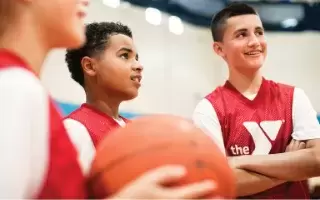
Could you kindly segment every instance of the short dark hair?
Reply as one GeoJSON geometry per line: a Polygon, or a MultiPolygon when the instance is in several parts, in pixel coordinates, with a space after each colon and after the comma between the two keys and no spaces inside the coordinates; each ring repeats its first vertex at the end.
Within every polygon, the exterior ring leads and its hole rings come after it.
{"type": "Polygon", "coordinates": [[[254,8],[246,4],[242,3],[234,2],[236,3],[232,3],[214,15],[211,22],[211,28],[212,36],[214,41],[220,41],[220,43],[223,39],[224,31],[226,20],[232,17],[243,15],[252,14],[257,15],[257,13],[254,9],[254,8]]]}
{"type": "Polygon", "coordinates": [[[65,60],[67,64],[70,74],[71,72],[71,77],[83,87],[84,87],[84,76],[82,68],[81,63],[82,58],[86,56],[93,57],[98,56],[105,50],[109,43],[110,36],[118,34],[122,34],[132,38],[132,32],[129,27],[119,22],[101,22],[99,23],[91,23],[86,26],[86,42],[81,48],[75,49],[68,49],[65,56],[65,60]]]}

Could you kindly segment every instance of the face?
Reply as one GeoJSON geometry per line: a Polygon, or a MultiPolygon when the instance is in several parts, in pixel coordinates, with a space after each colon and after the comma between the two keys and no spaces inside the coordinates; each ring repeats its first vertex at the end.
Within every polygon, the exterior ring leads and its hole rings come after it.
{"type": "Polygon", "coordinates": [[[91,64],[88,66],[89,61],[85,63],[83,59],[84,72],[96,81],[94,82],[108,94],[110,94],[114,96],[118,96],[122,100],[129,100],[134,98],[138,95],[138,91],[140,87],[141,83],[142,75],[143,68],[139,61],[138,55],[134,44],[132,39],[126,35],[120,34],[110,36],[109,40],[109,44],[106,49],[104,53],[97,59],[90,60],[91,64]]]}
{"type": "Polygon", "coordinates": [[[265,39],[263,26],[259,16],[255,15],[240,15],[228,19],[225,26],[226,26],[222,42],[215,42],[214,47],[215,51],[223,58],[224,58],[230,67],[240,68],[245,69],[259,69],[263,64],[266,56],[267,50],[267,44],[265,39]]]}
{"type": "Polygon", "coordinates": [[[42,29],[42,33],[44,34],[44,38],[48,41],[51,48],[56,47],[76,48],[80,46],[84,43],[85,39],[85,31],[84,18],[86,14],[87,9],[89,0],[32,0],[32,6],[34,17],[37,21],[37,23],[42,29]]]}

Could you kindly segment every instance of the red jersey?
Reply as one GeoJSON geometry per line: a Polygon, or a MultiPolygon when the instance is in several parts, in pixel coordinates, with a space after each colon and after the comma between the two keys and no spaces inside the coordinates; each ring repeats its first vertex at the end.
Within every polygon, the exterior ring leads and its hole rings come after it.
{"type": "Polygon", "coordinates": [[[71,119],[75,120],[79,122],[86,127],[87,130],[93,142],[94,146],[97,146],[100,141],[112,130],[115,128],[118,128],[125,124],[128,120],[124,118],[120,117],[124,123],[122,125],[121,122],[117,121],[113,118],[103,113],[87,104],[82,104],[82,106],[78,109],[71,113],[66,119],[71,119]]]}
{"type": "Polygon", "coordinates": [[[115,128],[118,128],[125,125],[129,121],[126,119],[121,117],[118,121],[100,111],[87,104],[83,104],[83,105],[68,116],[64,119],[64,124],[68,131],[69,135],[71,139],[75,145],[79,154],[79,158],[83,172],[87,174],[90,168],[90,164],[94,157],[95,153],[95,148],[104,137],[111,131],[115,128]]]}
{"type": "MultiPolygon", "coordinates": [[[[303,123],[297,121],[293,115],[296,111],[298,106],[310,104],[309,102],[298,103],[302,99],[300,95],[304,95],[301,89],[267,80],[263,79],[259,92],[253,100],[248,99],[239,92],[227,81],[224,86],[219,87],[215,90],[199,103],[194,114],[194,119],[195,123],[201,126],[217,143],[223,152],[228,156],[251,155],[263,155],[280,153],[284,152],[287,146],[293,138],[299,140],[313,139],[318,137],[312,132],[315,130],[319,130],[318,125],[314,125],[315,115],[309,132],[308,127],[301,131],[294,131],[295,125],[303,123]]],[[[278,199],[282,198],[293,199],[309,199],[309,192],[306,180],[298,182],[288,182],[263,192],[244,198],[265,199],[278,199]]],[[[303,126],[311,125],[309,123],[303,126]]],[[[301,115],[300,113],[295,115],[301,115]]]]}
{"type": "Polygon", "coordinates": [[[0,52],[0,87],[1,91],[0,106],[1,113],[0,120],[0,129],[1,135],[0,142],[1,168],[0,173],[1,178],[0,185],[1,197],[6,198],[48,198],[52,199],[57,198],[78,198],[86,198],[85,179],[81,171],[77,158],[77,153],[70,140],[63,125],[61,117],[53,102],[42,86],[38,78],[30,69],[22,59],[12,53],[2,49],[0,52]]]}

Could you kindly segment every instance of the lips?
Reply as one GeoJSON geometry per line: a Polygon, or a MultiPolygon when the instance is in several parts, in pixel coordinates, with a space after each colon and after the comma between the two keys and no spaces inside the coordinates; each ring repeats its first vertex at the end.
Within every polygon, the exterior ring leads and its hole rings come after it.
{"type": "Polygon", "coordinates": [[[259,55],[263,52],[260,50],[253,50],[255,51],[250,51],[244,54],[252,56],[259,55]]]}
{"type": "Polygon", "coordinates": [[[140,75],[132,75],[130,78],[131,80],[136,82],[140,83],[142,79],[142,76],[140,75]]]}
{"type": "Polygon", "coordinates": [[[86,17],[87,13],[83,11],[81,11],[77,13],[78,17],[82,19],[86,17]]]}

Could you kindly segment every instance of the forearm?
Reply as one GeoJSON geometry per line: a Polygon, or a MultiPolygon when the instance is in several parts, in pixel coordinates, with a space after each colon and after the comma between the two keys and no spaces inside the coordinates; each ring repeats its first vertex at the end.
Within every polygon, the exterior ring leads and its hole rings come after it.
{"type": "Polygon", "coordinates": [[[237,168],[237,166],[240,164],[236,161],[239,161],[238,157],[229,157],[229,162],[233,169],[235,176],[236,176],[237,194],[238,197],[242,197],[251,195],[259,193],[274,187],[281,184],[285,182],[285,181],[280,180],[265,176],[261,174],[256,173],[237,168]]]}
{"type": "Polygon", "coordinates": [[[240,161],[240,165],[239,168],[242,169],[255,172],[261,174],[278,179],[289,181],[293,181],[304,180],[316,176],[320,176],[319,160],[319,156],[314,150],[310,148],[311,149],[304,149],[292,152],[281,153],[277,154],[263,155],[249,156],[245,156],[239,157],[240,161]]]}
{"type": "Polygon", "coordinates": [[[234,169],[234,172],[236,176],[237,182],[237,196],[240,197],[247,196],[259,193],[272,188],[281,184],[285,182],[285,181],[280,180],[272,178],[259,174],[252,172],[248,172],[244,170],[240,169],[234,169]]]}

